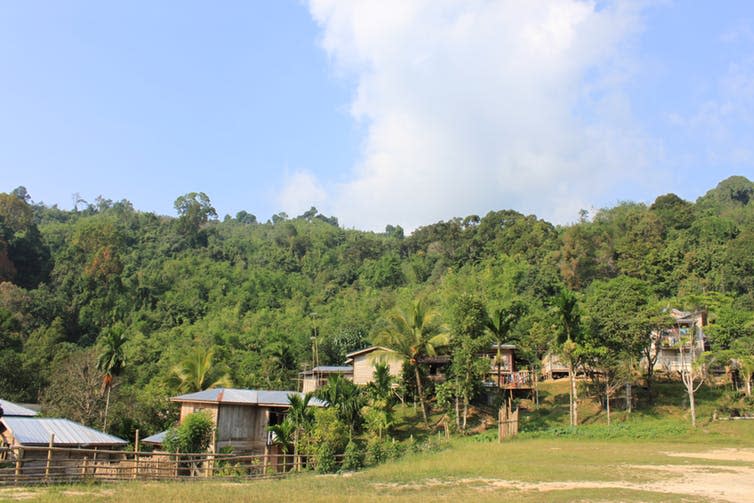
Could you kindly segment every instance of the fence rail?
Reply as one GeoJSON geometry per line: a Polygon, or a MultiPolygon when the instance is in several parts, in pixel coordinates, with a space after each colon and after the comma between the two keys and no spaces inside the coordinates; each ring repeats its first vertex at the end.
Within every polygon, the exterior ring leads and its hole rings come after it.
{"type": "Polygon", "coordinates": [[[297,462],[292,454],[247,455],[214,453],[183,453],[118,451],[113,450],[34,446],[0,448],[0,485],[22,485],[68,483],[87,481],[115,481],[136,480],[149,481],[172,480],[194,480],[205,478],[252,479],[280,477],[299,469],[309,469],[316,466],[316,459],[303,457],[297,462]]]}

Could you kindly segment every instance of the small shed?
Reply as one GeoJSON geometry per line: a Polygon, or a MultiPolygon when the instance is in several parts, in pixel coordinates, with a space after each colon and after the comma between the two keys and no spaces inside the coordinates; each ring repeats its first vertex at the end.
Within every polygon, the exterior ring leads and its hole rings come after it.
{"type": "Polygon", "coordinates": [[[39,474],[49,462],[53,462],[55,476],[78,474],[82,460],[88,459],[106,463],[113,461],[119,461],[125,458],[125,454],[116,451],[126,446],[128,442],[118,437],[102,432],[67,419],[5,416],[0,419],[0,435],[3,445],[10,448],[6,453],[16,464],[18,474],[39,474]],[[53,449],[49,449],[51,438],[53,449]]]}
{"type": "Polygon", "coordinates": [[[347,358],[346,363],[352,365],[353,371],[353,382],[358,385],[366,385],[373,381],[374,367],[375,363],[384,363],[388,365],[390,375],[396,378],[400,376],[405,358],[395,351],[381,346],[373,346],[347,354],[347,358]]]}
{"type": "MultiPolygon", "coordinates": [[[[193,412],[207,411],[215,425],[215,436],[210,447],[211,452],[218,452],[225,447],[230,447],[237,454],[264,454],[271,445],[272,437],[267,428],[283,421],[289,408],[289,395],[304,395],[295,391],[276,391],[223,388],[216,388],[174,397],[170,400],[181,405],[180,421],[193,412]]],[[[314,398],[308,403],[312,406],[325,406],[324,402],[314,398]]]]}
{"type": "Polygon", "coordinates": [[[299,373],[302,384],[302,393],[312,392],[322,387],[326,384],[329,377],[334,376],[341,376],[349,380],[353,380],[353,366],[317,366],[310,370],[299,373]]]}

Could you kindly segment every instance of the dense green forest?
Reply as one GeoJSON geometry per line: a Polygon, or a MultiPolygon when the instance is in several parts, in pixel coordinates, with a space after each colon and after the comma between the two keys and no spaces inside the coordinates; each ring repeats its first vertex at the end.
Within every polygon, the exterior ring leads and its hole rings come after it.
{"type": "Polygon", "coordinates": [[[0,195],[0,396],[6,399],[42,403],[46,414],[61,414],[100,427],[109,396],[109,430],[129,438],[135,428],[152,433],[171,425],[177,413],[166,398],[180,391],[221,381],[242,388],[295,389],[298,372],[312,366],[312,333],[317,335],[319,364],[342,364],[345,354],[379,340],[397,307],[408,311],[418,298],[437,311],[455,334],[475,331],[472,321],[514,313],[516,319],[501,334],[520,345],[522,364],[534,366],[562,335],[559,304],[565,292],[580,304],[580,328],[589,345],[639,354],[648,329],[665,307],[708,308],[712,325],[708,332],[713,348],[724,351],[753,336],[754,288],[754,183],[738,175],[727,179],[693,203],[671,194],[661,195],[650,205],[628,202],[587,215],[571,226],[557,226],[507,209],[423,226],[407,236],[399,226],[388,225],[383,234],[341,228],[336,218],[320,214],[315,208],[295,218],[279,213],[264,223],[246,211],[219,219],[207,195],[197,192],[177,197],[175,218],[138,211],[126,200],[115,202],[103,198],[69,211],[34,203],[24,187],[0,195]]]}

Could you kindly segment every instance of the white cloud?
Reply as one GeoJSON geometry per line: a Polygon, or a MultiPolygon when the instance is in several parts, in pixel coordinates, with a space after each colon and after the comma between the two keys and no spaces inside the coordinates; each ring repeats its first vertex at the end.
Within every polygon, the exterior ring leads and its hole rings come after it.
{"type": "Polygon", "coordinates": [[[310,209],[311,206],[322,207],[326,200],[326,192],[313,174],[307,171],[302,170],[286,176],[283,188],[280,192],[278,198],[278,202],[283,209],[289,216],[294,217],[301,214],[310,209]]]}
{"type": "Polygon", "coordinates": [[[338,71],[355,76],[358,85],[350,109],[355,119],[365,122],[367,133],[361,157],[346,182],[334,188],[329,208],[346,225],[375,229],[398,223],[409,229],[442,219],[509,207],[560,222],[576,219],[579,208],[591,206],[599,194],[628,181],[635,182],[646,172],[654,147],[634,125],[621,86],[631,76],[628,43],[641,24],[637,11],[622,4],[598,7],[594,3],[574,0],[506,1],[398,0],[394,1],[310,0],[310,14],[322,28],[322,45],[338,71]]]}

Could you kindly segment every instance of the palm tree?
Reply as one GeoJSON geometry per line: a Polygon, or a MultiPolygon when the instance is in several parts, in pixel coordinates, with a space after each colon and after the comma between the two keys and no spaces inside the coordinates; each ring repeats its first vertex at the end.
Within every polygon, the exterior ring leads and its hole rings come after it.
{"type": "Polygon", "coordinates": [[[361,389],[351,381],[341,376],[338,375],[329,377],[326,385],[314,392],[316,397],[329,403],[329,405],[335,409],[338,417],[343,423],[349,425],[349,440],[353,437],[354,431],[359,429],[363,420],[361,410],[366,401],[361,389]]]}
{"type": "Polygon", "coordinates": [[[294,438],[295,426],[289,418],[287,418],[280,423],[268,426],[267,431],[273,434],[273,444],[280,446],[280,449],[284,456],[284,471],[286,471],[287,466],[287,456],[294,444],[294,438]]]}
{"type": "Polygon", "coordinates": [[[225,387],[233,386],[230,377],[226,374],[218,375],[218,370],[213,366],[214,348],[206,349],[199,347],[192,351],[188,356],[173,368],[170,378],[170,384],[177,388],[179,392],[189,393],[201,391],[208,388],[225,387]]]}
{"type": "Polygon", "coordinates": [[[104,330],[100,339],[101,343],[101,351],[99,354],[97,362],[97,369],[103,373],[102,393],[106,393],[106,403],[105,408],[103,430],[107,431],[108,412],[109,408],[110,394],[114,377],[119,374],[125,364],[125,356],[123,347],[127,338],[121,327],[104,330]]]}
{"type": "Polygon", "coordinates": [[[428,425],[428,419],[422,383],[418,365],[421,358],[428,356],[435,356],[437,349],[449,345],[449,334],[444,325],[438,322],[438,316],[437,312],[427,307],[422,300],[418,300],[413,303],[412,310],[408,315],[400,309],[389,314],[387,318],[387,327],[378,334],[375,342],[385,346],[403,355],[414,368],[417,389],[424,421],[428,425]]]}
{"type": "Polygon", "coordinates": [[[486,321],[486,327],[495,338],[497,342],[497,353],[496,357],[498,380],[498,388],[501,388],[502,381],[501,376],[501,367],[502,363],[501,346],[504,342],[510,338],[510,332],[521,317],[526,311],[526,306],[519,302],[514,302],[512,305],[506,308],[497,309],[490,318],[486,321]]]}
{"type": "Polygon", "coordinates": [[[558,341],[561,345],[561,351],[564,358],[568,364],[570,385],[569,394],[569,413],[571,426],[576,426],[578,423],[578,407],[577,403],[578,399],[575,378],[575,367],[578,360],[579,350],[576,340],[579,334],[580,322],[580,316],[578,308],[578,302],[574,293],[564,288],[559,295],[555,297],[555,303],[560,329],[558,341]]]}
{"type": "Polygon", "coordinates": [[[294,431],[293,435],[294,465],[296,470],[300,470],[301,463],[300,460],[300,443],[306,433],[311,427],[314,421],[314,415],[313,410],[309,407],[309,403],[313,396],[313,393],[307,393],[303,395],[292,393],[288,395],[289,405],[288,415],[286,419],[293,425],[294,431]]]}

